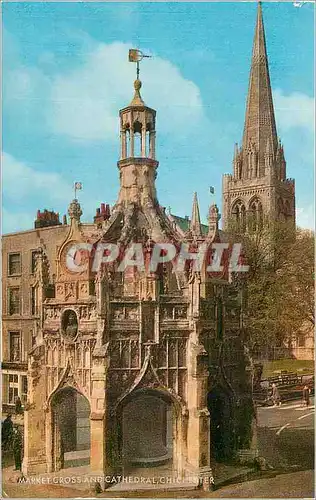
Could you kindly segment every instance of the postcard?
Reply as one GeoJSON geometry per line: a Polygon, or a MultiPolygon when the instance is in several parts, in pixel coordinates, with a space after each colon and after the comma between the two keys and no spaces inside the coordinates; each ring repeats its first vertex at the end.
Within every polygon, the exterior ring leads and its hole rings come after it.
{"type": "Polygon", "coordinates": [[[314,498],[314,189],[314,2],[266,1],[128,2],[90,1],[2,1],[2,125],[2,495],[10,498],[314,498]]]}

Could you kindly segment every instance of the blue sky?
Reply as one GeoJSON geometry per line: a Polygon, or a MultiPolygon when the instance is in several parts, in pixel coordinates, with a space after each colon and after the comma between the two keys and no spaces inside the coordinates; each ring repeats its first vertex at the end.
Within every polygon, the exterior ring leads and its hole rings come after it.
{"type": "MultiPolygon", "coordinates": [[[[83,221],[90,221],[101,202],[114,204],[118,193],[118,171],[116,165],[119,153],[118,110],[129,103],[133,94],[134,65],[127,61],[128,48],[137,47],[153,56],[142,63],[141,76],[143,83],[142,95],[146,103],[157,110],[157,158],[160,162],[157,182],[159,202],[179,215],[190,215],[193,192],[198,192],[202,217],[205,221],[209,204],[215,200],[221,206],[221,174],[231,172],[234,143],[241,142],[257,2],[236,2],[198,3],[108,3],[79,2],[6,3],[2,5],[3,45],[3,233],[32,228],[37,209],[54,209],[64,215],[73,196],[73,181],[81,181],[84,185],[79,197],[84,212],[83,221]],[[209,194],[210,185],[215,186],[215,197],[209,194]]],[[[297,222],[304,227],[313,227],[314,96],[313,91],[314,58],[313,51],[314,6],[310,3],[296,9],[291,2],[263,2],[263,9],[278,132],[284,144],[288,176],[296,179],[297,222]]]]}

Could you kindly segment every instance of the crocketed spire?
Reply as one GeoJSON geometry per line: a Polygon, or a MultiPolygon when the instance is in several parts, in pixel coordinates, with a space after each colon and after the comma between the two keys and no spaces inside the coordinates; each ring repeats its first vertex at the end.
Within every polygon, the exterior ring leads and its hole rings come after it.
{"type": "Polygon", "coordinates": [[[245,155],[249,149],[251,144],[259,154],[259,163],[263,164],[263,156],[266,150],[267,143],[271,143],[274,153],[277,148],[277,136],[273,104],[271,85],[270,80],[264,28],[261,1],[258,5],[257,17],[253,47],[248,94],[242,148],[245,155]]]}

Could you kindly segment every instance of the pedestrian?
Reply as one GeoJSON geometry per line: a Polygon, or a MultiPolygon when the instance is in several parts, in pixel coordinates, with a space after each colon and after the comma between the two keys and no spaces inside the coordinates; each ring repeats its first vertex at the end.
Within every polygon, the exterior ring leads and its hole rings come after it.
{"type": "Polygon", "coordinates": [[[13,450],[15,465],[15,470],[17,471],[21,471],[22,461],[22,434],[18,427],[19,426],[15,426],[13,430],[13,450]]]}
{"type": "Polygon", "coordinates": [[[12,418],[11,414],[8,414],[5,420],[3,421],[2,426],[2,446],[4,450],[6,450],[10,448],[13,430],[13,425],[12,418]]]}
{"type": "Polygon", "coordinates": [[[18,416],[18,414],[22,414],[23,412],[22,407],[22,403],[20,398],[19,395],[16,399],[15,404],[15,412],[18,416]]]}
{"type": "Polygon", "coordinates": [[[310,403],[310,390],[308,386],[306,384],[303,389],[303,401],[305,402],[305,406],[308,407],[310,403]]]}
{"type": "Polygon", "coordinates": [[[281,399],[279,390],[275,383],[273,383],[272,386],[272,400],[274,404],[274,406],[280,406],[281,404],[281,399]]]}

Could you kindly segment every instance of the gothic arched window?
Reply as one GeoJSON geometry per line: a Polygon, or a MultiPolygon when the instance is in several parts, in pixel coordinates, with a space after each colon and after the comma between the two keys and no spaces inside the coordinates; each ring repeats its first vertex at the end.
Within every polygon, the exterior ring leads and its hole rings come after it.
{"type": "Polygon", "coordinates": [[[255,231],[261,227],[262,227],[263,217],[263,211],[262,204],[259,198],[256,197],[250,202],[249,207],[249,217],[248,226],[249,230],[255,231]]]}
{"type": "Polygon", "coordinates": [[[142,125],[139,121],[135,121],[133,126],[134,132],[134,157],[141,157],[142,155],[142,125]]]}
{"type": "Polygon", "coordinates": [[[237,228],[242,231],[246,230],[246,211],[244,203],[240,200],[237,200],[234,204],[232,210],[232,215],[236,222],[237,228]]]}

